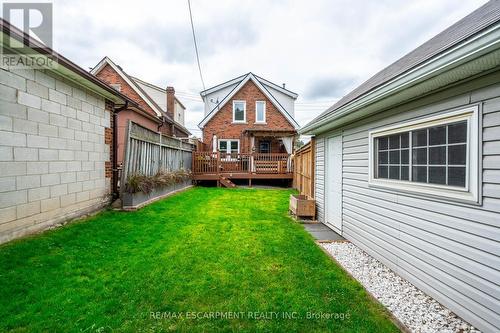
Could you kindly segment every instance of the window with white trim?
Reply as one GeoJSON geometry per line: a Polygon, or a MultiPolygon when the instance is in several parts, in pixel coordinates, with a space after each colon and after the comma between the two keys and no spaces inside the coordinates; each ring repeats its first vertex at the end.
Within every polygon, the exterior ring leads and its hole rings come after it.
{"type": "Polygon", "coordinates": [[[239,140],[224,139],[220,139],[219,142],[219,151],[222,153],[235,154],[239,153],[239,140]]]}
{"type": "Polygon", "coordinates": [[[376,178],[383,179],[392,179],[434,184],[465,187],[466,181],[467,134],[467,120],[436,126],[376,138],[377,156],[377,163],[376,178]]]}
{"type": "Polygon", "coordinates": [[[256,101],[256,123],[265,123],[266,121],[266,102],[264,101],[256,101]]]}
{"type": "Polygon", "coordinates": [[[370,174],[369,181],[371,185],[376,185],[409,191],[413,190],[425,194],[452,197],[459,199],[477,200],[478,174],[478,107],[471,107],[466,109],[452,112],[447,115],[435,116],[370,132],[370,174]]]}
{"type": "Polygon", "coordinates": [[[243,123],[246,122],[246,102],[244,101],[233,101],[233,122],[239,122],[243,123]]]}

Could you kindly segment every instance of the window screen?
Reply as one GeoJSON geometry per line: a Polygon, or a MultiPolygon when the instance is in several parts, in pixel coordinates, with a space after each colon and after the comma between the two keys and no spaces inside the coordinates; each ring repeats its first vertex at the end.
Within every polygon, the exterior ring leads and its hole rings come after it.
{"type": "Polygon", "coordinates": [[[376,138],[376,178],[398,180],[434,184],[465,187],[466,183],[467,151],[467,120],[453,123],[420,129],[376,138]]]}

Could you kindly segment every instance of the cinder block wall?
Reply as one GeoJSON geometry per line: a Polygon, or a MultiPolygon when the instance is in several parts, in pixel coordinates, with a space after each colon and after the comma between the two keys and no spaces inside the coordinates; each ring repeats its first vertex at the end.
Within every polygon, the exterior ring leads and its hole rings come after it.
{"type": "Polygon", "coordinates": [[[0,243],[59,224],[69,219],[97,210],[110,201],[110,178],[105,176],[105,162],[110,160],[110,145],[105,143],[105,129],[110,127],[110,112],[103,98],[48,71],[30,69],[26,70],[10,70],[0,69],[0,243]]]}

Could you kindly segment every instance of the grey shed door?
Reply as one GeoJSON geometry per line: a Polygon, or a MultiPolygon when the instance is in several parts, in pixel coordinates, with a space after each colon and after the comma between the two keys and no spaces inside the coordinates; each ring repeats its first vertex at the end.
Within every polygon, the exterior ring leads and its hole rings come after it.
{"type": "Polygon", "coordinates": [[[337,232],[342,233],[342,138],[340,134],[327,139],[326,167],[325,184],[325,198],[326,224],[337,232]]]}

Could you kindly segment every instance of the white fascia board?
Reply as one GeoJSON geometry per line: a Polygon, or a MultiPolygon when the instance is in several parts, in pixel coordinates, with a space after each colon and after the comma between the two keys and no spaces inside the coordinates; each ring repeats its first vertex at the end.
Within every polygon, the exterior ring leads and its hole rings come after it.
{"type": "Polygon", "coordinates": [[[269,99],[278,109],[285,117],[295,129],[299,129],[300,127],[298,123],[295,120],[281,105],[268,90],[261,83],[252,73],[250,73],[225,97],[224,97],[222,101],[211,110],[211,112],[197,125],[201,130],[215,114],[242,88],[244,84],[250,80],[252,80],[257,86],[269,99]]]}
{"type": "Polygon", "coordinates": [[[268,89],[264,87],[258,79],[252,74],[251,75],[252,79],[256,84],[259,88],[271,101],[285,117],[295,129],[299,129],[300,127],[298,123],[295,120],[283,107],[269,91],[268,89]]]}
{"type": "Polygon", "coordinates": [[[256,78],[258,80],[263,84],[268,86],[291,97],[291,98],[296,99],[298,98],[298,94],[292,92],[278,85],[263,78],[256,75],[254,75],[256,78]]]}
{"type": "Polygon", "coordinates": [[[313,121],[301,129],[300,134],[316,134],[315,130],[325,126],[328,123],[337,120],[350,113],[381,100],[390,95],[395,94],[417,83],[422,82],[430,78],[481,56],[487,53],[499,48],[500,42],[500,25],[496,25],[477,36],[459,45],[399,76],[379,87],[341,107],[330,115],[316,122],[313,121]]]}
{"type": "Polygon", "coordinates": [[[116,65],[106,56],[91,72],[94,76],[98,73],[104,68],[105,64],[109,64],[120,76],[153,110],[160,118],[164,114],[150,101],[149,97],[145,95],[140,89],[137,89],[136,83],[130,80],[128,76],[124,74],[122,70],[116,65]]]}
{"type": "Polygon", "coordinates": [[[251,73],[247,73],[238,77],[208,89],[201,92],[200,91],[200,96],[203,97],[204,97],[212,93],[220,90],[239,82],[242,80],[243,80],[251,73]]]}

